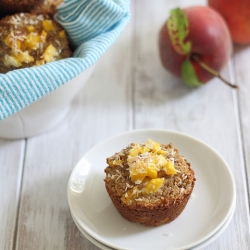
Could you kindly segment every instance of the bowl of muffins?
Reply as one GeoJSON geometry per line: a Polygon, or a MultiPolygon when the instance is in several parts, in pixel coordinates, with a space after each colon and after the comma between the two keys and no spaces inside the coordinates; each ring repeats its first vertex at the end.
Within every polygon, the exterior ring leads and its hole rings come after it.
{"type": "MultiPolygon", "coordinates": [[[[69,60],[75,57],[74,51],[79,50],[62,24],[54,18],[57,13],[58,5],[69,4],[69,1],[57,0],[22,0],[18,1],[14,0],[5,0],[0,2],[0,74],[3,84],[6,78],[6,84],[10,83],[9,92],[13,89],[14,93],[9,93],[10,102],[24,104],[16,110],[10,106],[9,115],[0,120],[0,138],[14,139],[30,137],[39,134],[48,130],[63,120],[70,108],[70,103],[87,81],[93,72],[95,65],[94,63],[85,66],[84,70],[75,70],[73,77],[67,77],[67,74],[72,75],[73,73],[65,71],[66,66],[72,62],[69,60]],[[37,74],[35,70],[42,68],[45,76],[37,74]],[[62,70],[61,75],[57,75],[56,67],[62,70]],[[15,94],[18,87],[20,90],[20,97],[15,94]],[[26,82],[24,85],[16,84],[20,81],[26,82]],[[32,71],[32,77],[27,73],[32,71]]],[[[77,19],[85,18],[83,10],[77,19]]],[[[84,42],[88,42],[86,38],[81,38],[82,42],[80,48],[84,42]]],[[[75,14],[75,9],[71,13],[67,13],[68,16],[75,14]]]]}

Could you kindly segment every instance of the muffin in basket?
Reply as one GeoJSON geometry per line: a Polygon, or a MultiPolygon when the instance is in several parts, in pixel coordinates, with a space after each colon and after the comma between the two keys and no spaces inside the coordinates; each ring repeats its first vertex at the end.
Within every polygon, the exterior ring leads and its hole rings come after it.
{"type": "Polygon", "coordinates": [[[72,53],[69,47],[68,40],[65,30],[53,19],[47,15],[24,13],[20,13],[8,16],[7,16],[0,20],[0,73],[6,73],[11,70],[42,65],[50,62],[69,57],[72,53]]]}
{"type": "Polygon", "coordinates": [[[5,16],[11,14],[16,14],[22,12],[29,13],[48,14],[52,16],[56,13],[56,9],[60,4],[64,2],[64,0],[1,0],[0,3],[0,10],[1,16],[5,16]]]}
{"type": "Polygon", "coordinates": [[[112,201],[116,208],[123,217],[129,221],[141,223],[146,226],[158,226],[172,221],[178,217],[185,207],[192,193],[196,179],[194,172],[185,158],[179,154],[178,150],[170,144],[160,144],[149,139],[146,143],[138,144],[132,143],[106,160],[108,165],[105,169],[106,176],[104,180],[107,191],[112,201]]]}
{"type": "Polygon", "coordinates": [[[7,14],[14,13],[23,12],[27,12],[39,1],[37,0],[1,0],[0,3],[0,11],[3,13],[9,13],[7,14]]]}
{"type": "Polygon", "coordinates": [[[64,0],[38,0],[37,3],[38,4],[35,4],[31,10],[32,13],[38,13],[48,14],[52,16],[56,13],[56,9],[60,4],[64,2],[64,0]]]}

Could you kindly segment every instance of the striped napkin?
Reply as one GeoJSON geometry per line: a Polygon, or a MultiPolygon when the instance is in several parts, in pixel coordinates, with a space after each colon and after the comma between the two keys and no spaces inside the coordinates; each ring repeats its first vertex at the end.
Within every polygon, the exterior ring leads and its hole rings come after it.
{"type": "Polygon", "coordinates": [[[129,21],[130,16],[129,5],[131,0],[65,0],[63,4],[58,7],[56,15],[54,17],[64,28],[67,32],[71,43],[75,46],[73,57],[61,60],[40,66],[11,71],[6,74],[0,74],[0,120],[1,120],[17,112],[32,103],[40,99],[44,96],[55,90],[94,64],[109,47],[114,43],[129,21]]]}

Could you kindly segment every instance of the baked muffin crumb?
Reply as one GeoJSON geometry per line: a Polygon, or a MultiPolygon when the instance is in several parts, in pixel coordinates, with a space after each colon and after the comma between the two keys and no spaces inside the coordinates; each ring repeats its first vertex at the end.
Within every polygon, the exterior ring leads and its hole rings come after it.
{"type": "Polygon", "coordinates": [[[104,179],[106,188],[113,203],[122,216],[129,221],[138,222],[147,226],[156,226],[170,222],[179,216],[185,207],[188,201],[193,189],[195,181],[194,171],[190,167],[190,165],[183,156],[180,155],[177,149],[173,148],[172,144],[160,144],[149,139],[146,143],[138,144],[132,143],[122,150],[107,159],[108,166],[105,168],[106,178],[104,179]]]}
{"type": "Polygon", "coordinates": [[[36,13],[38,14],[42,13],[43,14],[47,14],[51,16],[52,16],[56,13],[56,9],[60,4],[64,2],[64,0],[38,0],[37,3],[38,4],[35,4],[31,10],[32,13],[36,13]]]}

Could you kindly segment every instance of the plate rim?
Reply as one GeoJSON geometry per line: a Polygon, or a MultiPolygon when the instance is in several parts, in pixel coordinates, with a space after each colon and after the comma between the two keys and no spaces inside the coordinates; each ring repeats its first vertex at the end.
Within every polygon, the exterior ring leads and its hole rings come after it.
{"type": "MultiPolygon", "coordinates": [[[[234,214],[235,212],[236,205],[236,201],[235,199],[232,210],[229,215],[229,216],[223,225],[210,237],[199,244],[195,246],[188,250],[194,250],[203,249],[203,248],[208,246],[213,242],[224,232],[231,222],[234,214]]],[[[83,235],[85,237],[96,246],[100,247],[101,249],[110,250],[114,250],[114,248],[112,248],[109,246],[105,245],[101,242],[100,242],[96,239],[87,233],[79,224],[76,220],[73,214],[71,212],[71,215],[75,224],[78,229],[83,235]],[[106,247],[104,248],[101,247],[106,247]],[[84,234],[83,232],[84,230],[84,234]]]]}

